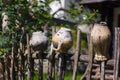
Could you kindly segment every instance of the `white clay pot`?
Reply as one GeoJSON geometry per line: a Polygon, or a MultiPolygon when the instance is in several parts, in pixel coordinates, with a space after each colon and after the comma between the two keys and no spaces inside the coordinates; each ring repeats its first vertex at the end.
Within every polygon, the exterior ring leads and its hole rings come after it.
{"type": "Polygon", "coordinates": [[[62,28],[52,37],[53,47],[57,49],[57,51],[59,51],[61,53],[65,53],[72,47],[73,43],[72,34],[71,35],[71,30],[66,28],[62,28]],[[59,45],[61,42],[62,44],[59,46],[59,45]],[[58,48],[59,47],[61,48],[58,48]]]}
{"type": "Polygon", "coordinates": [[[47,49],[48,41],[47,35],[46,37],[45,34],[40,31],[37,32],[33,32],[32,35],[31,39],[30,40],[30,45],[33,49],[33,50],[37,51],[35,50],[42,50],[43,51],[47,49]]]}

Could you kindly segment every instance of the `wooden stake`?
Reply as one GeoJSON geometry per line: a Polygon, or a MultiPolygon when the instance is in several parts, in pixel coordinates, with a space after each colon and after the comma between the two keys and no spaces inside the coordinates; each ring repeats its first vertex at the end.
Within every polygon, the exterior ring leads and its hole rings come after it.
{"type": "Polygon", "coordinates": [[[77,71],[78,63],[79,59],[78,61],[80,54],[80,47],[81,49],[80,45],[80,41],[81,35],[80,36],[81,33],[79,29],[78,28],[77,35],[77,41],[76,45],[77,45],[76,49],[76,53],[74,55],[74,64],[73,73],[72,80],[76,80],[77,71]]]}
{"type": "Polygon", "coordinates": [[[118,76],[119,72],[118,74],[119,70],[119,66],[120,54],[120,41],[119,43],[120,39],[120,28],[117,28],[116,26],[115,31],[115,47],[114,45],[115,49],[115,50],[114,54],[115,52],[114,60],[115,58],[114,67],[114,75],[113,80],[118,80],[118,76]]]}
{"type": "MultiPolygon", "coordinates": [[[[88,44],[89,48],[89,53],[90,59],[86,70],[84,74],[81,78],[80,80],[91,80],[92,69],[93,59],[93,53],[94,55],[93,50],[92,38],[89,38],[89,44],[88,42],[89,46],[88,44]]],[[[90,32],[88,35],[90,36],[90,32]]]]}
{"type": "Polygon", "coordinates": [[[58,80],[64,80],[64,61],[65,63],[64,54],[66,53],[60,53],[59,57],[58,68],[58,80]]]}
{"type": "Polygon", "coordinates": [[[11,80],[15,80],[15,73],[14,62],[15,58],[14,49],[14,42],[12,45],[12,51],[11,64],[11,80]]]}
{"type": "Polygon", "coordinates": [[[101,79],[99,80],[105,80],[105,61],[102,61],[101,64],[101,79]]]}
{"type": "Polygon", "coordinates": [[[27,80],[34,80],[32,78],[31,65],[31,57],[32,59],[31,54],[29,42],[29,35],[27,33],[27,45],[28,53],[27,57],[28,63],[28,69],[27,80]]]}
{"type": "Polygon", "coordinates": [[[38,77],[39,79],[37,80],[43,80],[43,64],[42,53],[39,53],[39,59],[37,60],[39,60],[38,73],[39,73],[38,77]]]}

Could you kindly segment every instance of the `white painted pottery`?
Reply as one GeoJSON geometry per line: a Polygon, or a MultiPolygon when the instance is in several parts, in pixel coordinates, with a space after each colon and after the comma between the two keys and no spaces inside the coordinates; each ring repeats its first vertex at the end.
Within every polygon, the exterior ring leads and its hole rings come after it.
{"type": "Polygon", "coordinates": [[[35,32],[34,33],[33,31],[32,36],[30,40],[30,45],[33,49],[34,50],[42,50],[43,51],[47,49],[48,39],[46,35],[45,37],[45,34],[43,32],[39,31],[35,32]]]}
{"type": "Polygon", "coordinates": [[[52,38],[53,46],[55,49],[61,53],[65,53],[72,47],[73,43],[73,41],[72,37],[71,30],[66,28],[61,28],[52,38]]]}

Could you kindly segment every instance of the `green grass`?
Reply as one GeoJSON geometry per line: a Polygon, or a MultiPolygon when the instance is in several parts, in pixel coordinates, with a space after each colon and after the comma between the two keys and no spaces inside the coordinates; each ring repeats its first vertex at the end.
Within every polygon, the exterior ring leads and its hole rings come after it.
{"type": "MultiPolygon", "coordinates": [[[[64,80],[72,80],[72,72],[66,72],[64,78],[64,80]]],[[[33,79],[34,80],[38,80],[38,73],[36,71],[33,79]]],[[[43,80],[47,80],[47,74],[45,72],[43,75],[43,80]]],[[[77,74],[77,79],[75,80],[80,80],[80,79],[82,75],[83,74],[77,74]]],[[[57,73],[55,76],[55,80],[57,80],[57,73]]]]}
{"type": "MultiPolygon", "coordinates": [[[[68,72],[70,73],[66,73],[65,76],[64,80],[72,80],[72,74],[73,76],[72,72],[68,72]]],[[[83,74],[78,73],[80,74],[77,74],[77,76],[76,80],[80,80],[80,79],[82,75],[83,74]]]]}

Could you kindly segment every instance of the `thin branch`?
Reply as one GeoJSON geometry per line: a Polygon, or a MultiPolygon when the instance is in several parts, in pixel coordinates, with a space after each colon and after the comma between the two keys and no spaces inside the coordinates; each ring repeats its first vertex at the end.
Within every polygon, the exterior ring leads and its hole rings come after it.
{"type": "Polygon", "coordinates": [[[62,8],[60,8],[51,15],[53,16],[60,11],[64,11],[65,12],[70,13],[69,10],[62,8]]]}

